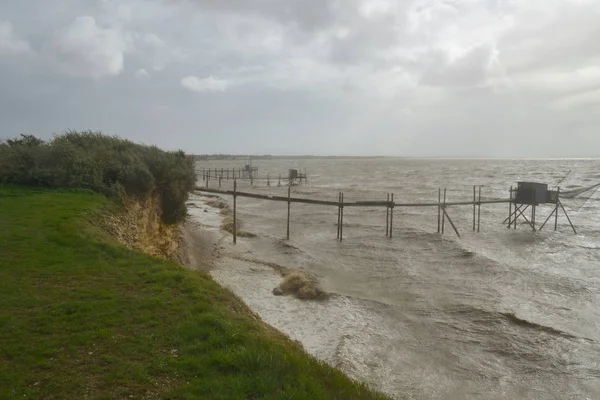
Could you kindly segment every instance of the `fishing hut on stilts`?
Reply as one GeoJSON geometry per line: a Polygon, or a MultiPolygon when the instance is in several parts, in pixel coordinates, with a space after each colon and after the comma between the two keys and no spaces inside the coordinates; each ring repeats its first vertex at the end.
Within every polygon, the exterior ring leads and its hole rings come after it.
{"type": "Polygon", "coordinates": [[[555,190],[548,190],[548,185],[543,183],[529,182],[518,182],[516,188],[510,188],[509,217],[504,221],[508,228],[517,228],[518,219],[521,218],[531,227],[533,231],[541,231],[551,218],[554,216],[554,230],[558,230],[558,225],[559,209],[562,210],[575,234],[578,234],[566,210],[560,200],[560,187],[555,190]],[[550,204],[554,206],[551,213],[537,230],[536,226],[537,208],[544,204],[550,204]],[[524,213],[531,208],[531,214],[529,219],[524,213]]]}

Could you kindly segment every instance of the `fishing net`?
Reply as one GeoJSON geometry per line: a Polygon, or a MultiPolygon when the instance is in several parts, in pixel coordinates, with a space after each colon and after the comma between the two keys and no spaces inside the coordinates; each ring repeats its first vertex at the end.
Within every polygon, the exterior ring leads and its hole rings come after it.
{"type": "Polygon", "coordinates": [[[600,187],[600,184],[596,184],[588,186],[570,189],[570,190],[560,190],[560,198],[561,202],[564,206],[576,211],[578,211],[592,200],[600,201],[600,199],[595,198],[599,196],[594,196],[600,187]]]}

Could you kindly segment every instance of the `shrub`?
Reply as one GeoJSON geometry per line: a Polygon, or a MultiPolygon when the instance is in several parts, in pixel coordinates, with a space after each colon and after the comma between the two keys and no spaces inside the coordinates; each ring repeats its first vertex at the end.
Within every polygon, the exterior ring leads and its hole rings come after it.
{"type": "Polygon", "coordinates": [[[293,272],[287,275],[278,287],[283,294],[291,294],[302,300],[321,300],[327,297],[326,293],[319,288],[314,280],[299,272],[293,272]]]}
{"type": "Polygon", "coordinates": [[[186,215],[185,203],[196,182],[196,178],[193,159],[181,151],[171,152],[161,150],[154,146],[145,146],[114,136],[109,136],[96,132],[87,131],[83,132],[68,131],[46,142],[31,135],[26,135],[0,143],[0,182],[55,188],[79,188],[90,189],[111,196],[127,196],[143,200],[151,196],[159,196],[161,203],[163,221],[167,223],[176,223],[184,219],[186,215]]]}

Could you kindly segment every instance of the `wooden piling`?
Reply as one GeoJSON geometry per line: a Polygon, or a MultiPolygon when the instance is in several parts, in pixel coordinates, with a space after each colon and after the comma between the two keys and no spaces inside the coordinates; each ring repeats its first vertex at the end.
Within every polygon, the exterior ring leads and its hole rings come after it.
{"type": "Polygon", "coordinates": [[[394,205],[394,195],[392,192],[391,196],[390,211],[390,220],[389,233],[389,237],[392,238],[393,236],[393,223],[394,205]]]}
{"type": "Polygon", "coordinates": [[[474,184],[473,189],[473,231],[477,230],[476,229],[476,187],[474,184]]]}
{"type": "Polygon", "coordinates": [[[459,238],[460,238],[460,235],[456,227],[450,217],[447,213],[445,208],[444,206],[443,212],[445,217],[447,218],[453,229],[459,238]]]}
{"type": "Polygon", "coordinates": [[[560,187],[558,187],[557,190],[557,201],[555,207],[555,225],[554,229],[555,231],[557,230],[558,220],[558,209],[559,205],[560,187]]]}
{"type": "Polygon", "coordinates": [[[445,187],[444,191],[443,198],[442,212],[443,210],[441,229],[441,233],[444,234],[445,232],[445,227],[446,211],[445,213],[446,201],[447,190],[445,187]]]}
{"type": "Polygon", "coordinates": [[[340,236],[341,217],[341,192],[338,192],[338,204],[337,202],[338,208],[338,212],[337,231],[337,239],[339,242],[340,236]]]}
{"type": "Polygon", "coordinates": [[[387,193],[386,198],[386,202],[388,203],[386,206],[386,237],[390,236],[389,235],[389,205],[390,197],[389,193],[387,193]]]}
{"type": "Polygon", "coordinates": [[[237,209],[236,205],[237,201],[236,202],[237,196],[237,182],[238,181],[234,180],[233,191],[233,243],[236,244],[237,242],[237,209]]]}
{"type": "Polygon", "coordinates": [[[340,242],[344,241],[343,240],[343,226],[344,208],[344,195],[345,194],[341,193],[341,207],[340,226],[340,242]]]}
{"type": "MultiPolygon", "coordinates": [[[[338,192],[338,200],[337,211],[338,209],[337,218],[337,235],[336,239],[339,240],[340,238],[340,232],[341,212],[341,192],[338,192]]],[[[387,236],[387,232],[386,230],[386,234],[387,236]]]]}
{"type": "Polygon", "coordinates": [[[221,188],[221,185],[222,181],[221,183],[222,179],[222,176],[219,176],[219,188],[221,188]]]}
{"type": "Polygon", "coordinates": [[[478,234],[480,231],[481,210],[481,186],[479,186],[479,190],[478,205],[478,212],[477,229],[478,234]]]}
{"type": "Polygon", "coordinates": [[[287,212],[287,240],[291,239],[290,238],[290,224],[291,204],[291,186],[289,186],[288,189],[288,203],[287,212]]]}
{"type": "Polygon", "coordinates": [[[571,220],[564,207],[560,201],[559,199],[559,204],[566,216],[569,223],[575,234],[577,234],[577,232],[571,220]]]}
{"type": "Polygon", "coordinates": [[[437,209],[438,213],[437,218],[437,232],[439,235],[441,228],[441,188],[438,188],[438,196],[437,209]]]}
{"type": "Polygon", "coordinates": [[[532,194],[532,210],[531,225],[533,230],[535,231],[535,217],[536,199],[536,191],[537,190],[533,189],[532,194]]]}
{"type": "Polygon", "coordinates": [[[509,228],[511,224],[512,212],[512,199],[513,187],[511,186],[509,193],[509,197],[510,201],[509,202],[509,210],[508,223],[509,228]]]}

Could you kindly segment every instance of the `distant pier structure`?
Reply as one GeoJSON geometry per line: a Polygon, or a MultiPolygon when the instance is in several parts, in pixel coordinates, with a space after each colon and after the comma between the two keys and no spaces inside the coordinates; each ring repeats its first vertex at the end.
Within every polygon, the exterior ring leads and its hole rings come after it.
{"type": "Polygon", "coordinates": [[[251,158],[247,157],[243,168],[202,168],[202,178],[208,188],[210,180],[218,181],[220,188],[222,180],[249,180],[252,186],[257,181],[266,181],[267,186],[277,185],[278,186],[299,186],[308,184],[308,178],[306,170],[302,171],[298,169],[289,169],[287,176],[280,174],[274,176],[268,175],[260,177],[258,167],[253,167],[251,158]]]}
{"type": "Polygon", "coordinates": [[[211,180],[235,180],[239,179],[244,180],[253,180],[258,179],[258,168],[252,166],[252,161],[249,157],[245,159],[243,168],[239,167],[235,168],[203,168],[202,171],[203,180],[207,182],[211,180]]]}
{"type": "Polygon", "coordinates": [[[288,176],[288,185],[292,186],[308,184],[308,178],[306,172],[307,171],[302,172],[297,169],[289,169],[288,176]]]}

